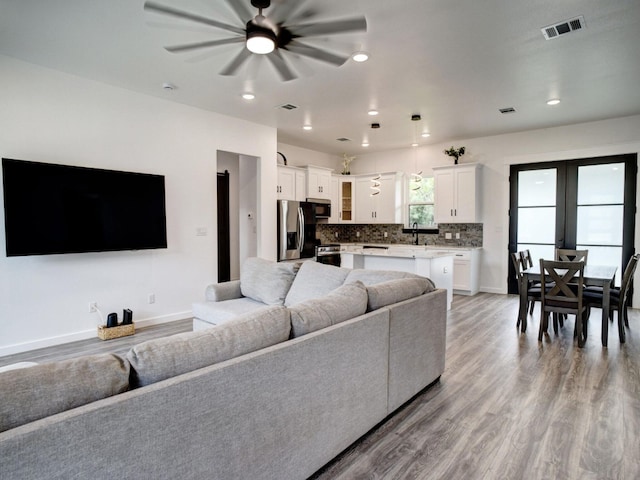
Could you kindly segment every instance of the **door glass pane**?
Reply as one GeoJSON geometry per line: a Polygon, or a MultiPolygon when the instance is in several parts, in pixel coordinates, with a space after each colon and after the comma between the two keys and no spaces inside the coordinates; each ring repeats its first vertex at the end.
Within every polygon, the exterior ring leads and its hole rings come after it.
{"type": "Polygon", "coordinates": [[[518,208],[518,220],[517,235],[518,243],[530,243],[555,244],[555,227],[556,207],[542,207],[540,208],[518,208]]]}
{"type": "Polygon", "coordinates": [[[624,163],[618,163],[614,164],[602,164],[598,165],[582,166],[578,168],[578,205],[618,204],[622,204],[624,200],[624,188],[625,172],[624,163]]]}
{"type": "Polygon", "coordinates": [[[577,234],[576,239],[577,243],[589,245],[612,245],[621,246],[623,241],[623,205],[611,205],[605,206],[599,205],[597,206],[578,206],[577,217],[577,234]]]}
{"type": "Polygon", "coordinates": [[[547,245],[525,244],[521,244],[519,243],[517,247],[518,252],[527,249],[530,251],[532,257],[533,265],[535,266],[539,266],[539,262],[541,258],[548,260],[554,259],[555,249],[554,245],[547,245]]]}
{"type": "Polygon", "coordinates": [[[588,245],[577,245],[576,249],[585,250],[589,250],[587,263],[590,265],[615,265],[619,267],[616,273],[615,284],[616,286],[620,286],[622,270],[621,268],[622,260],[622,254],[623,252],[622,247],[604,247],[588,245]]]}
{"type": "Polygon", "coordinates": [[[518,173],[518,207],[533,206],[555,206],[556,202],[556,168],[548,169],[522,171],[518,173]]]}

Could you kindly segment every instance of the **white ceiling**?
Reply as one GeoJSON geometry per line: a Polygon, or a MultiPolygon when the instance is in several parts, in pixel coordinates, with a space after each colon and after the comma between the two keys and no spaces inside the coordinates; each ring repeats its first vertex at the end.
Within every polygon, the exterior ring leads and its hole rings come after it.
{"type": "MultiPolygon", "coordinates": [[[[163,46],[227,37],[227,32],[143,11],[144,0],[0,0],[0,54],[147,94],[278,128],[278,141],[330,153],[361,153],[407,147],[423,129],[432,135],[419,143],[434,143],[618,117],[640,113],[640,0],[306,0],[298,12],[313,12],[312,20],[324,21],[364,15],[368,25],[367,33],[344,34],[310,40],[314,45],[345,54],[364,49],[372,55],[369,61],[360,65],[349,59],[341,68],[285,53],[300,78],[283,83],[266,59],[254,57],[233,78],[218,74],[243,46],[238,44],[218,47],[198,53],[171,54],[163,46]],[[540,28],[582,15],[587,28],[545,41],[540,28]],[[239,97],[246,90],[257,94],[251,103],[239,97]],[[546,100],[557,97],[563,102],[554,107],[546,106],[546,100]],[[278,107],[286,102],[300,107],[290,112],[278,107]],[[177,86],[171,93],[161,89],[164,81],[177,86]],[[499,108],[514,107],[517,113],[501,114],[499,108]],[[375,119],[366,114],[373,107],[381,112],[375,119]],[[418,123],[409,118],[416,112],[423,117],[418,123]],[[360,145],[365,137],[371,144],[367,151],[360,145]],[[370,122],[379,121],[381,129],[371,130],[370,122]],[[313,124],[313,131],[302,131],[304,123],[313,124]],[[340,137],[349,138],[350,142],[337,142],[340,137]]],[[[240,26],[241,24],[225,0],[155,0],[163,4],[240,26]]]]}

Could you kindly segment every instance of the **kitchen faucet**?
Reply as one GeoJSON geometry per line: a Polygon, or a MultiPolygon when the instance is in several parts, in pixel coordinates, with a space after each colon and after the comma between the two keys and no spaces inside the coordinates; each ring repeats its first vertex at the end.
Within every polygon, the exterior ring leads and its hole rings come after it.
{"type": "Polygon", "coordinates": [[[414,243],[415,245],[419,245],[419,239],[418,226],[417,222],[414,222],[412,226],[412,234],[415,238],[414,243]]]}

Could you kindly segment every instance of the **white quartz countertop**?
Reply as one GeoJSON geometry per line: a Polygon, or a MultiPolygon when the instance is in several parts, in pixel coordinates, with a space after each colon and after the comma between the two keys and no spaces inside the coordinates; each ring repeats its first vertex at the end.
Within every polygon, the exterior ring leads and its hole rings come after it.
{"type": "Polygon", "coordinates": [[[399,256],[415,256],[426,257],[426,252],[435,253],[442,253],[446,254],[445,251],[466,251],[479,250],[483,247],[463,247],[444,245],[426,245],[398,244],[353,243],[340,243],[342,253],[354,253],[376,255],[399,256]]]}
{"type": "Polygon", "coordinates": [[[406,245],[393,245],[355,244],[341,245],[341,253],[358,255],[381,256],[407,258],[435,258],[445,256],[452,256],[453,253],[430,248],[424,246],[406,245]]]}

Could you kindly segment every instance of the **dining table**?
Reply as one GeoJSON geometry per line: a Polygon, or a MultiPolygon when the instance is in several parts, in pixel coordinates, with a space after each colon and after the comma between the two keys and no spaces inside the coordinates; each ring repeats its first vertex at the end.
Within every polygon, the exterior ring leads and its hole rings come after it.
{"type": "MultiPolygon", "coordinates": [[[[602,265],[585,265],[583,281],[586,286],[599,286],[603,288],[602,311],[602,326],[601,339],[603,347],[607,347],[608,339],[608,325],[610,305],[610,291],[614,281],[618,266],[602,265]]],[[[529,282],[541,282],[540,264],[538,264],[524,270],[521,275],[520,296],[520,307],[519,311],[521,332],[526,331],[527,323],[527,293],[529,282]]],[[[625,342],[625,335],[623,322],[618,322],[619,337],[621,342],[625,342]]],[[[584,342],[582,335],[578,335],[578,346],[583,348],[584,342]]]]}

